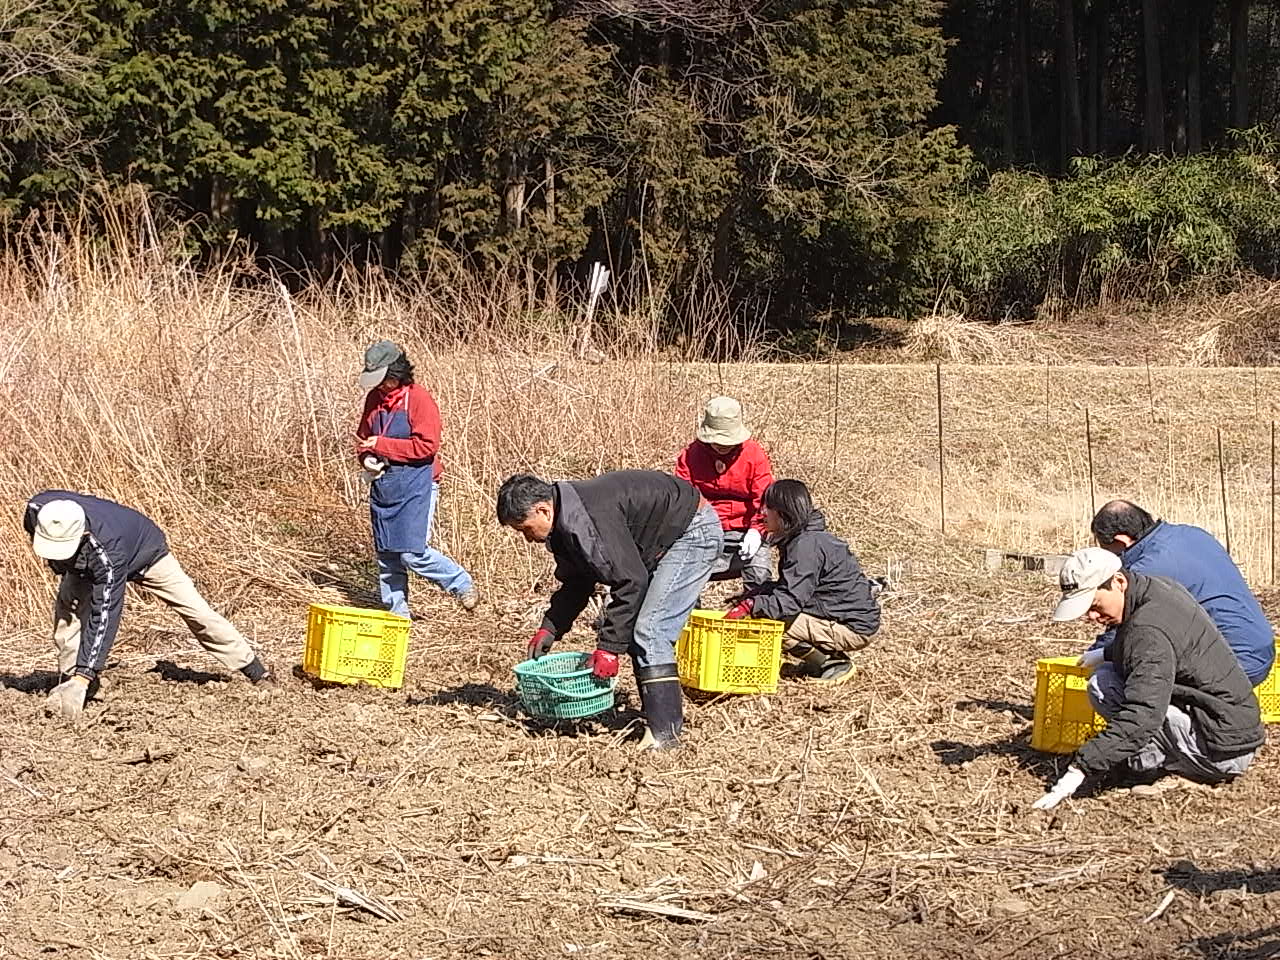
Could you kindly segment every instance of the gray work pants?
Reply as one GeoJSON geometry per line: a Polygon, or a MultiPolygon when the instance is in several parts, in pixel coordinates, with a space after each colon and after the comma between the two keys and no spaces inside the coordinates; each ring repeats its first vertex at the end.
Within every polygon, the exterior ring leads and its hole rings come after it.
{"type": "MultiPolygon", "coordinates": [[[[1147,773],[1163,770],[1202,782],[1219,782],[1242,774],[1249,766],[1254,756],[1253,752],[1226,760],[1215,760],[1210,758],[1199,733],[1188,714],[1176,705],[1170,704],[1160,730],[1157,735],[1127,762],[1133,771],[1147,773]]],[[[1124,697],[1124,683],[1116,667],[1105,662],[1092,674],[1087,686],[1088,696],[1098,714],[1109,720],[1117,714],[1124,697]]]]}

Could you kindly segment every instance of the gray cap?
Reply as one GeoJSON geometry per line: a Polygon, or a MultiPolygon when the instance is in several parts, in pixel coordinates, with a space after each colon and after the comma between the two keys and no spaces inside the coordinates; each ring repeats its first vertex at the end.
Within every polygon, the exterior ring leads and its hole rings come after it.
{"type": "Polygon", "coordinates": [[[404,354],[401,348],[394,342],[387,340],[381,340],[369,346],[365,353],[364,371],[359,378],[360,386],[367,391],[376,387],[386,378],[388,369],[393,364],[404,354]]]}
{"type": "Polygon", "coordinates": [[[1075,552],[1065,562],[1060,574],[1060,585],[1062,596],[1052,615],[1053,621],[1070,621],[1082,617],[1092,606],[1095,590],[1106,582],[1121,569],[1121,561],[1114,553],[1098,547],[1090,547],[1075,552]]]}

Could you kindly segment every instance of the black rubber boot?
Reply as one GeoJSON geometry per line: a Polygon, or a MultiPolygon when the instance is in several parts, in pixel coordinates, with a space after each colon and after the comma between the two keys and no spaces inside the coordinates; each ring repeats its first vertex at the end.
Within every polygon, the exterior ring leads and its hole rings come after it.
{"type": "Polygon", "coordinates": [[[641,749],[666,750],[678,748],[683,724],[683,696],[675,663],[635,669],[643,713],[648,727],[640,745],[641,749]]]}

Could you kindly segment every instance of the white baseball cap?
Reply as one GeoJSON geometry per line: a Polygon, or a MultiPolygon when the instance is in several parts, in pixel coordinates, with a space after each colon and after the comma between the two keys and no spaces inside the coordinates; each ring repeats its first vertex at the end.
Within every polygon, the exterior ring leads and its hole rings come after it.
{"type": "Polygon", "coordinates": [[[1060,573],[1060,585],[1062,596],[1052,615],[1053,621],[1070,621],[1082,617],[1092,605],[1095,591],[1122,568],[1119,557],[1107,550],[1097,547],[1090,547],[1075,552],[1065,562],[1060,573]]]}
{"type": "Polygon", "coordinates": [[[49,501],[39,509],[33,539],[33,549],[37,556],[43,559],[57,561],[69,559],[76,554],[86,530],[86,520],[83,508],[74,501],[62,499],[49,501]]]}

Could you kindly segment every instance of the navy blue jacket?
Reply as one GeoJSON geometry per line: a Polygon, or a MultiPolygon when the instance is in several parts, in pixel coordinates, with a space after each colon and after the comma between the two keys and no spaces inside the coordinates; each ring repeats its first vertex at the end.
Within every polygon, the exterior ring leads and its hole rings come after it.
{"type": "MultiPolygon", "coordinates": [[[[1125,569],[1151,576],[1167,577],[1182,585],[1206,611],[1236,656],[1251,684],[1256,686],[1266,678],[1273,663],[1275,652],[1274,630],[1231,557],[1212,535],[1196,526],[1160,522],[1120,556],[1125,569]]],[[[1115,631],[1111,631],[1101,637],[1101,646],[1108,644],[1115,631]]]]}
{"type": "Polygon", "coordinates": [[[70,500],[80,504],[86,515],[86,533],[77,552],[66,561],[48,561],[54,573],[87,581],[92,587],[90,609],[78,612],[81,622],[80,648],[75,671],[91,678],[103,668],[117,632],[124,603],[124,590],[127,580],[136,579],[169,552],[165,536],[157,525],[141,513],[108,500],[61,490],[49,490],[33,496],[26,506],[23,525],[29,535],[34,535],[37,515],[43,505],[54,500],[70,500]]]}

